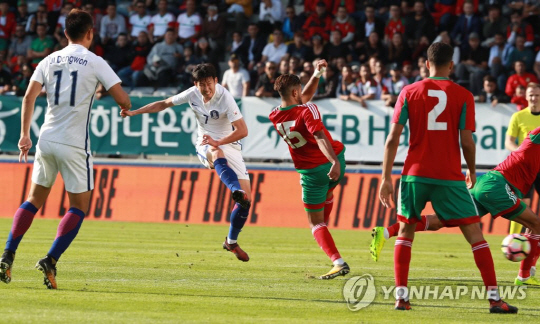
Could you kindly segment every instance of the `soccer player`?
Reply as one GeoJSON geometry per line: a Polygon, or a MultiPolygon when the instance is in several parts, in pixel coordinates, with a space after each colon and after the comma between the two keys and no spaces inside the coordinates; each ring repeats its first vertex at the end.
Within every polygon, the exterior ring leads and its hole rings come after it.
{"type": "MultiPolygon", "coordinates": [[[[531,250],[528,257],[522,261],[518,275],[515,281],[515,285],[531,285],[540,286],[540,282],[534,277],[536,270],[534,266],[538,258],[538,244],[540,237],[540,219],[522,199],[524,192],[528,192],[529,188],[534,184],[540,171],[540,126],[529,133],[518,149],[512,152],[505,160],[492,170],[478,178],[476,185],[469,191],[472,196],[478,209],[480,216],[490,213],[494,218],[501,216],[509,220],[513,220],[531,230],[531,234],[525,234],[531,244],[531,250]]],[[[382,248],[386,239],[395,236],[400,227],[397,223],[386,228],[377,226],[373,230],[373,239],[370,248],[374,260],[378,260],[382,248]]],[[[436,231],[444,227],[444,223],[435,215],[422,216],[422,220],[416,224],[415,231],[436,231]]]]}
{"type": "Polygon", "coordinates": [[[196,145],[197,155],[204,166],[215,170],[223,183],[231,190],[233,199],[236,203],[230,217],[231,221],[229,233],[223,244],[223,248],[235,254],[238,259],[245,262],[250,261],[247,253],[241,249],[237,242],[238,237],[248,217],[251,204],[251,190],[248,172],[242,157],[240,140],[247,136],[248,130],[242,115],[232,95],[222,86],[218,82],[216,71],[212,64],[198,64],[192,73],[194,86],[168,99],[151,103],[137,110],[131,111],[122,111],[122,116],[124,117],[147,113],[155,113],[176,105],[188,103],[197,117],[198,129],[198,137],[196,145]]]}
{"type": "MultiPolygon", "coordinates": [[[[528,107],[520,111],[513,114],[510,120],[506,136],[505,143],[506,149],[512,152],[517,150],[529,132],[540,126],[540,85],[532,82],[527,85],[526,94],[526,98],[528,103],[528,107]]],[[[534,184],[530,186],[530,190],[526,192],[523,192],[523,200],[526,205],[530,205],[534,190],[540,193],[540,176],[537,176],[534,184]]],[[[521,224],[512,221],[509,232],[511,233],[521,233],[522,228],[521,224]]]]}
{"type": "Polygon", "coordinates": [[[129,97],[122,89],[119,78],[105,61],[88,50],[93,41],[93,19],[88,13],[74,8],[66,17],[65,35],[70,43],[67,47],[51,54],[39,63],[31,78],[29,86],[22,103],[22,120],[21,137],[18,144],[20,151],[19,161],[25,160],[32,145],[30,138],[30,127],[36,98],[44,86],[47,94],[48,107],[44,123],[41,128],[34,161],[31,186],[28,198],[16,211],[4,252],[0,260],[0,280],[6,283],[11,282],[11,271],[17,248],[24,235],[29,228],[37,211],[41,208],[48,196],[59,171],[62,176],[70,203],[70,208],[59,224],[56,237],[46,257],[38,261],[36,267],[44,276],[44,284],[50,289],[56,289],[56,264],[77,234],[89,207],[92,190],[94,185],[92,156],[89,144],[88,124],[95,91],[99,83],[105,87],[123,110],[130,109],[131,103],[129,97]]]}
{"type": "Polygon", "coordinates": [[[395,310],[411,310],[408,294],[407,285],[412,246],[416,225],[421,219],[421,213],[427,201],[431,202],[442,223],[448,226],[459,226],[466,239],[471,245],[475,261],[488,292],[491,313],[516,313],[518,309],[500,300],[492,255],[480,229],[478,212],[467,187],[472,188],[476,182],[475,169],[475,144],[471,133],[475,130],[474,99],[470,92],[451,81],[448,77],[453,67],[453,47],[438,41],[429,47],[427,66],[430,71],[429,78],[405,87],[401,92],[395,106],[391,130],[386,142],[383,164],[382,181],[379,192],[380,200],[385,207],[389,208],[393,207],[393,185],[391,179],[392,168],[405,124],[409,121],[410,135],[410,145],[403,169],[400,184],[397,206],[397,215],[400,225],[394,251],[394,267],[396,291],[396,299],[395,310]],[[468,169],[466,179],[461,172],[460,139],[468,169]]]}
{"type": "Polygon", "coordinates": [[[345,164],[344,153],[345,149],[343,144],[338,141],[334,141],[322,122],[321,116],[316,105],[308,102],[312,97],[317,87],[320,76],[327,65],[325,60],[317,61],[317,69],[302,92],[300,80],[296,75],[284,74],[277,78],[274,88],[279,94],[282,100],[281,105],[273,109],[269,117],[277,131],[287,144],[296,169],[301,175],[302,197],[312,231],[313,236],[321,248],[333,262],[333,268],[319,279],[331,279],[349,273],[350,269],[341,257],[339,252],[327,227],[329,216],[333,206],[333,190],[338,185],[344,174],[345,164]]]}

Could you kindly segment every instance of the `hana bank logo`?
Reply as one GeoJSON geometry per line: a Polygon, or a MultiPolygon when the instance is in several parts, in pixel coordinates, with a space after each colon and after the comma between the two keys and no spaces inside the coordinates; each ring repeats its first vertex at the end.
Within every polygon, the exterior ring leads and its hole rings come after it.
{"type": "Polygon", "coordinates": [[[362,276],[356,276],[349,279],[345,284],[343,288],[343,295],[348,307],[352,311],[357,311],[370,305],[374,301],[376,294],[376,289],[373,277],[369,274],[366,274],[362,276]]]}

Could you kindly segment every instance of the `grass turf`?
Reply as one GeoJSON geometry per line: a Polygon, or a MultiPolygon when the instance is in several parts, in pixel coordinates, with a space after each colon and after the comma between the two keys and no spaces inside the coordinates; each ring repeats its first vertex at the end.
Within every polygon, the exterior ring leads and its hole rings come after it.
{"type": "MultiPolygon", "coordinates": [[[[370,232],[332,230],[336,243],[352,270],[350,275],[329,281],[314,279],[330,269],[330,262],[313,240],[309,229],[269,228],[246,228],[241,235],[241,245],[250,254],[251,260],[244,264],[220,247],[227,232],[227,227],[196,225],[101,222],[85,222],[76,240],[63,256],[58,266],[58,291],[50,291],[43,286],[41,274],[34,269],[35,262],[46,253],[54,237],[58,221],[37,219],[21,243],[13,269],[13,281],[8,285],[1,283],[0,288],[4,296],[0,305],[2,321],[6,323],[53,322],[87,323],[105,322],[126,323],[229,322],[294,322],[419,323],[433,323],[536,322],[540,311],[537,307],[540,289],[528,288],[526,299],[510,302],[521,308],[518,315],[488,314],[487,301],[468,298],[412,301],[413,310],[409,312],[393,311],[393,299],[384,300],[378,287],[378,295],[373,305],[356,312],[349,311],[341,292],[346,279],[354,275],[372,274],[377,285],[393,285],[393,239],[385,246],[379,262],[373,262],[368,251],[370,232]]],[[[414,243],[409,283],[435,286],[456,285],[481,285],[480,275],[474,263],[470,247],[461,236],[449,234],[419,234],[414,243]]],[[[510,285],[517,274],[518,264],[506,261],[498,250],[502,237],[489,236],[500,284],[510,285]]],[[[8,235],[11,219],[0,219],[0,233],[2,240],[8,235]]]]}

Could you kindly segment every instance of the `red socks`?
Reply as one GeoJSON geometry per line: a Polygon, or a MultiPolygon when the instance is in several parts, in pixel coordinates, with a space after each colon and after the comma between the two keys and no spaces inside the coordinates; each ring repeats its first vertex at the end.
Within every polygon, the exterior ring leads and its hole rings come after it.
{"type": "Polygon", "coordinates": [[[521,264],[518,276],[525,279],[530,277],[530,270],[532,266],[534,266],[537,259],[538,246],[540,235],[534,234],[524,234],[529,240],[531,247],[530,253],[528,257],[521,261],[521,264]]]}
{"type": "Polygon", "coordinates": [[[480,271],[483,280],[486,287],[496,287],[497,283],[493,260],[489,247],[488,243],[484,240],[471,245],[476,265],[480,271]]]}
{"type": "Polygon", "coordinates": [[[329,224],[329,220],[330,214],[332,210],[333,206],[334,199],[333,197],[329,200],[325,201],[324,214],[324,223],[329,224]]]}
{"type": "Polygon", "coordinates": [[[315,225],[312,229],[312,233],[316,240],[318,244],[331,260],[333,262],[341,257],[336,247],[333,239],[327,227],[326,223],[322,223],[315,225]]]}
{"type": "Polygon", "coordinates": [[[410,261],[411,259],[412,239],[402,237],[398,237],[395,242],[394,259],[394,265],[395,281],[396,289],[399,287],[405,287],[407,286],[410,261]]]}
{"type": "MultiPolygon", "coordinates": [[[[421,215],[421,221],[417,222],[415,232],[422,231],[427,231],[428,227],[429,227],[429,223],[426,216],[425,215],[421,215]]],[[[398,221],[396,224],[390,225],[387,229],[389,236],[389,238],[393,237],[397,235],[399,231],[400,226],[398,221]]]]}

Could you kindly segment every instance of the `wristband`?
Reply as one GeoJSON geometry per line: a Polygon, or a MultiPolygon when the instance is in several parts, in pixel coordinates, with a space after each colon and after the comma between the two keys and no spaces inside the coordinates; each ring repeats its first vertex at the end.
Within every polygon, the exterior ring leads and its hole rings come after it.
{"type": "Polygon", "coordinates": [[[322,67],[321,70],[315,70],[313,76],[317,78],[320,78],[325,71],[327,69],[324,67],[322,67]]]}

